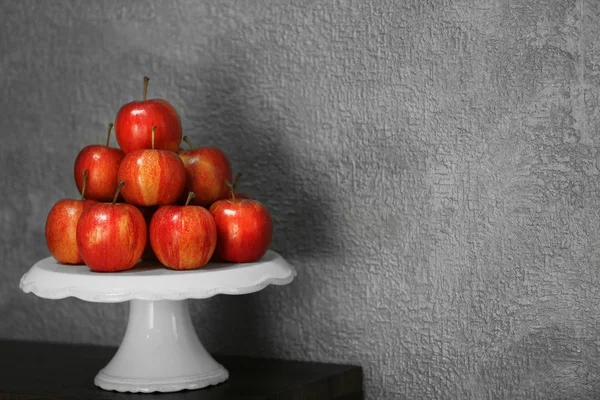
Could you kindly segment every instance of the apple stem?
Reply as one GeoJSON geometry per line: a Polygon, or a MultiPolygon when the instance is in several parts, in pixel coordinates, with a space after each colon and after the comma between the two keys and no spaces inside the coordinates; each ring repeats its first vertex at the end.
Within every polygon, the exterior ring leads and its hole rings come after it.
{"type": "Polygon", "coordinates": [[[155,140],[155,136],[156,126],[153,126],[152,129],[152,136],[151,138],[152,146],[153,151],[155,146],[154,144],[155,140]]]}
{"type": "Polygon", "coordinates": [[[85,200],[84,194],[85,196],[85,190],[87,185],[88,175],[88,171],[89,170],[85,169],[83,175],[83,180],[81,196],[81,200],[85,200]]]}
{"type": "Polygon", "coordinates": [[[235,191],[234,186],[229,180],[225,180],[225,182],[227,185],[231,190],[231,192],[232,202],[235,203],[235,191]]]}
{"type": "Polygon", "coordinates": [[[193,149],[193,147],[187,135],[183,136],[183,141],[188,144],[188,146],[191,148],[189,149],[193,149]]]}
{"type": "Polygon", "coordinates": [[[235,177],[233,184],[233,190],[234,192],[237,188],[238,183],[240,178],[242,177],[242,173],[238,172],[235,177]]]}
{"type": "Polygon", "coordinates": [[[147,95],[147,89],[149,81],[149,77],[145,76],[144,75],[143,93],[143,101],[146,101],[147,95]]]}
{"type": "Polygon", "coordinates": [[[110,141],[111,131],[114,125],[112,124],[114,123],[109,123],[108,126],[107,136],[106,145],[108,148],[110,141]]]}
{"type": "Polygon", "coordinates": [[[185,206],[188,206],[191,200],[196,197],[195,193],[190,191],[188,194],[187,201],[186,199],[185,206]]]}
{"type": "Polygon", "coordinates": [[[122,188],[125,184],[125,182],[126,181],[122,180],[120,181],[114,196],[112,203],[114,205],[116,202],[120,192],[122,188]]]}

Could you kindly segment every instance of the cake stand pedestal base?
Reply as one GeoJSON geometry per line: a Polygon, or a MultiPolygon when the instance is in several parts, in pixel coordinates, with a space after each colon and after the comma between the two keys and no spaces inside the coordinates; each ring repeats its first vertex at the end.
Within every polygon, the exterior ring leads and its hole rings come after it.
{"type": "Polygon", "coordinates": [[[188,300],[161,300],[155,301],[131,300],[128,324],[124,338],[115,356],[95,377],[94,383],[103,389],[124,392],[172,392],[187,389],[197,389],[223,382],[228,379],[228,371],[213,359],[201,344],[194,329],[189,313],[188,300]]]}

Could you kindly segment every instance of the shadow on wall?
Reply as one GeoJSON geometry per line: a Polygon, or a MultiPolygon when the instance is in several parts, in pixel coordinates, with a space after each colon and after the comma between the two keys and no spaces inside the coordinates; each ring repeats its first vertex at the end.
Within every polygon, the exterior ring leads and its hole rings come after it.
{"type": "MultiPolygon", "coordinates": [[[[306,137],[308,133],[303,134],[294,122],[297,117],[287,108],[285,99],[277,100],[280,88],[270,91],[257,70],[254,75],[243,53],[229,49],[222,62],[210,69],[198,72],[209,76],[202,77],[203,86],[196,96],[186,89],[189,97],[183,99],[186,110],[190,110],[189,124],[193,129],[183,129],[197,147],[211,145],[222,148],[231,160],[234,174],[239,171],[244,174],[238,189],[250,194],[268,207],[273,218],[274,232],[271,248],[286,257],[299,263],[304,259],[328,259],[333,253],[333,242],[337,244],[333,205],[333,193],[325,199],[318,195],[331,192],[319,189],[332,187],[333,183],[326,181],[329,175],[321,173],[323,167],[310,162],[311,156],[305,147],[292,144],[295,137],[306,137]]],[[[265,304],[273,305],[264,299],[274,294],[264,292],[242,296],[219,296],[203,303],[213,311],[210,315],[210,336],[203,339],[211,350],[226,353],[271,355],[274,350],[266,338],[272,327],[268,326],[272,312],[266,312],[265,304]]],[[[295,283],[286,288],[285,296],[311,296],[313,285],[302,285],[302,272],[295,283]]],[[[203,318],[198,316],[198,329],[203,318]]]]}
{"type": "Polygon", "coordinates": [[[182,100],[189,115],[184,131],[196,146],[212,145],[222,148],[232,163],[233,175],[241,171],[244,175],[240,183],[240,191],[249,193],[268,206],[273,218],[274,230],[272,249],[294,259],[311,258],[326,258],[331,255],[336,233],[336,227],[333,190],[322,190],[333,187],[328,174],[324,173],[322,165],[315,165],[311,152],[316,150],[307,147],[309,132],[302,132],[287,99],[278,98],[279,89],[265,82],[266,78],[258,75],[264,72],[255,71],[252,75],[250,63],[242,51],[230,50],[221,56],[225,59],[207,70],[202,68],[198,73],[205,75],[196,81],[203,82],[198,91],[186,90],[182,100]]]}

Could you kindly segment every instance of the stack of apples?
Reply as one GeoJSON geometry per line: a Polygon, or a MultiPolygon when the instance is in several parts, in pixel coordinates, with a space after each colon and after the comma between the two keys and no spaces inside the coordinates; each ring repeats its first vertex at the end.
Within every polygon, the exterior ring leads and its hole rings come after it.
{"type": "Polygon", "coordinates": [[[81,200],[64,199],[55,204],[48,215],[45,232],[48,248],[57,261],[64,264],[85,264],[94,272],[114,272],[133,268],[141,260],[147,261],[158,260],[162,265],[175,270],[187,270],[201,268],[212,259],[241,263],[258,261],[266,252],[272,239],[272,223],[270,214],[264,205],[247,195],[235,193],[240,173],[233,184],[230,162],[220,149],[212,147],[193,148],[186,136],[182,137],[191,149],[181,149],[182,128],[179,116],[172,105],[161,99],[146,99],[149,78],[144,77],[143,100],[131,102],[122,106],[117,114],[114,125],[115,135],[120,149],[109,147],[110,135],[114,124],[109,124],[106,145],[90,145],[81,150],[75,161],[74,170],[75,183],[81,195],[81,200]]]}

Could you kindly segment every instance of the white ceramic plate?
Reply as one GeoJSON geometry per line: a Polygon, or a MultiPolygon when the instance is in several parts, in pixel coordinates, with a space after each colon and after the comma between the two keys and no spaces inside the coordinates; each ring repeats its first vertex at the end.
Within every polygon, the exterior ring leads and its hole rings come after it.
{"type": "Polygon", "coordinates": [[[121,302],[131,300],[175,300],[208,298],[217,294],[239,295],[258,291],[269,285],[284,285],[290,283],[296,275],[296,271],[277,252],[270,251],[258,262],[245,264],[225,263],[210,263],[201,269],[188,271],[175,271],[156,264],[141,263],[133,269],[114,273],[105,273],[91,272],[85,264],[77,266],[60,264],[52,257],[45,258],[34,265],[21,279],[20,288],[27,293],[32,293],[43,298],[58,299],[72,296],[89,302],[121,302]]]}

